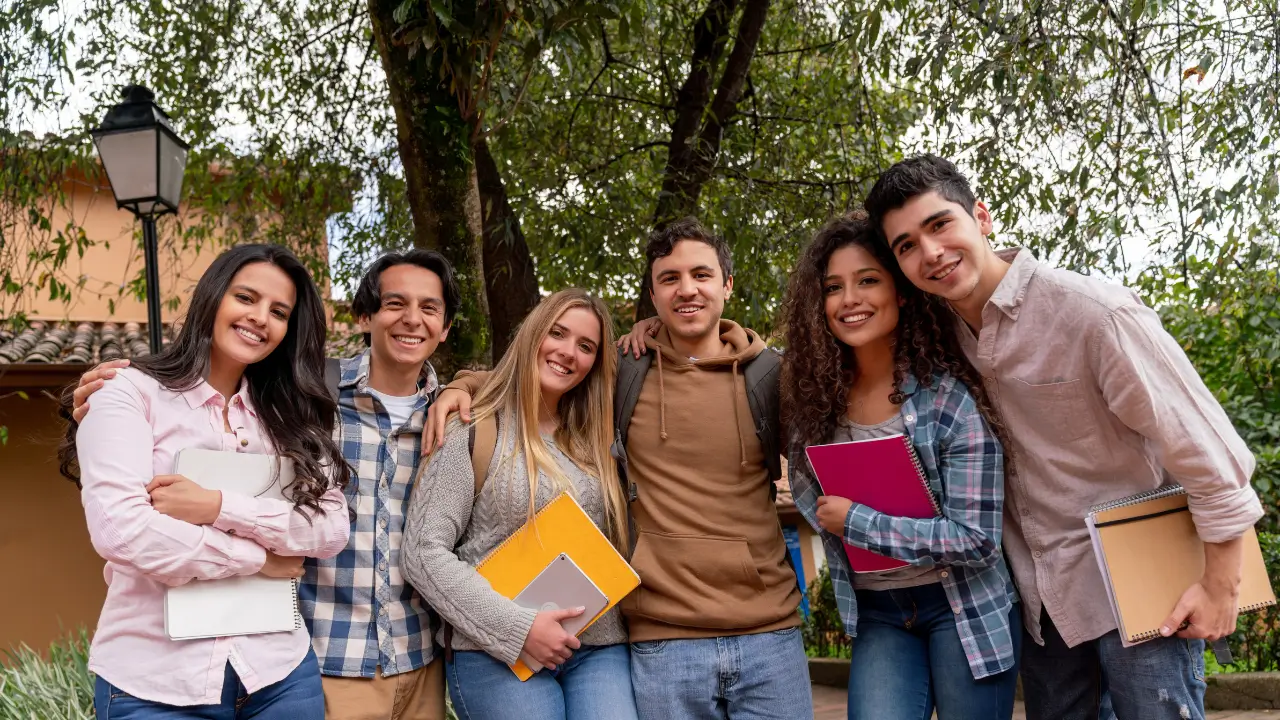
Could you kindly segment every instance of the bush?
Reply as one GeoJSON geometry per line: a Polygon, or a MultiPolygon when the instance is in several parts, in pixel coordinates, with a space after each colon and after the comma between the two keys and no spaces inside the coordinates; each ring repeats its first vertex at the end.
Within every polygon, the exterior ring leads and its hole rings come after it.
{"type": "Polygon", "coordinates": [[[89,632],[81,630],[78,636],[72,636],[50,647],[47,659],[25,645],[7,653],[7,665],[0,665],[0,718],[7,720],[86,720],[93,717],[93,678],[87,667],[89,642],[89,632]]]}
{"type": "MultiPolygon", "coordinates": [[[[51,645],[47,659],[25,645],[7,653],[7,666],[0,663],[0,720],[89,720],[95,716],[93,705],[95,678],[87,667],[90,642],[88,630],[81,629],[79,633],[51,645]]],[[[450,704],[446,706],[446,720],[458,720],[450,704]]]]}
{"type": "Polygon", "coordinates": [[[828,567],[824,566],[808,589],[810,608],[810,614],[802,626],[802,634],[807,655],[811,657],[832,658],[850,658],[852,641],[846,634],[835,599],[834,590],[828,567]]]}
{"type": "MultiPolygon", "coordinates": [[[[1241,615],[1238,621],[1237,632],[1228,639],[1234,659],[1232,664],[1224,666],[1218,664],[1211,651],[1206,651],[1206,667],[1210,673],[1225,672],[1280,671],[1280,608],[1274,607],[1256,613],[1241,615]]],[[[1280,577],[1280,535],[1260,533],[1259,538],[1269,575],[1273,582],[1280,577]]]]}

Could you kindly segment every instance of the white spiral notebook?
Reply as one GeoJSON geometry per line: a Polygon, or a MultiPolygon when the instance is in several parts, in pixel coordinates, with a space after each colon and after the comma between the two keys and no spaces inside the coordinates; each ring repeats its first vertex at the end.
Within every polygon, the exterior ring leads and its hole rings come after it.
{"type": "MultiPolygon", "coordinates": [[[[297,581],[253,575],[214,580],[196,580],[182,586],[167,589],[165,600],[165,630],[171,640],[179,640],[291,631],[303,628],[303,622],[298,608],[297,581]]],[[[293,480],[292,460],[280,457],[277,474],[277,456],[188,448],[179,453],[173,470],[206,488],[256,497],[284,499],[283,491],[293,480]]]]}

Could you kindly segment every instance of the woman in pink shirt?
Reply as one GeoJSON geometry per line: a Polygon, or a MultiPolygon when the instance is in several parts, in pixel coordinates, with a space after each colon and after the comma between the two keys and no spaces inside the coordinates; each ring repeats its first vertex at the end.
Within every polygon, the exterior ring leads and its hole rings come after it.
{"type": "Polygon", "coordinates": [[[337,410],[323,383],[325,320],[321,298],[305,268],[288,249],[271,245],[244,245],[221,254],[198,281],[180,334],[160,354],[135,360],[93,394],[92,409],[78,426],[70,424],[60,454],[64,474],[80,484],[91,542],[107,562],[103,573],[109,588],[91,648],[89,668],[97,675],[95,701],[98,720],[170,718],[318,720],[325,715],[320,677],[307,630],[178,641],[168,639],[164,624],[165,589],[189,582],[258,574],[281,578],[300,577],[303,557],[332,557],[344,549],[350,524],[342,489],[351,475],[332,434],[337,410]],[[176,454],[185,447],[277,455],[293,460],[295,481],[285,490],[292,502],[219,493],[172,473],[176,454]]]}

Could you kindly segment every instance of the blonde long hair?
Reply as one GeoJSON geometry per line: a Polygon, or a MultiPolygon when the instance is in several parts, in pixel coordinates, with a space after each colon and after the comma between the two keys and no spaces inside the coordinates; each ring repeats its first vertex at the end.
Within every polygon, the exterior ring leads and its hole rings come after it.
{"type": "Polygon", "coordinates": [[[474,398],[472,423],[494,416],[515,439],[511,453],[502,455],[491,475],[508,463],[514,481],[515,457],[524,457],[529,488],[528,518],[534,517],[539,471],[559,490],[575,494],[572,485],[551,454],[537,426],[542,399],[537,358],[540,346],[558,319],[569,309],[582,308],[593,312],[601,325],[601,339],[594,362],[586,377],[558,401],[559,424],[553,436],[561,451],[586,472],[599,479],[605,507],[606,532],[616,547],[625,552],[628,541],[625,500],[616,467],[609,450],[613,437],[613,410],[617,361],[610,313],[602,301],[580,289],[573,288],[560,291],[542,300],[522,322],[511,345],[474,398]]]}

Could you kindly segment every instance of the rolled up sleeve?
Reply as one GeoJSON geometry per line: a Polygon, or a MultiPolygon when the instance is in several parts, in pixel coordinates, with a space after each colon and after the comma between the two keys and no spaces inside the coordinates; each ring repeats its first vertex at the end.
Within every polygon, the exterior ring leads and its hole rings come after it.
{"type": "Polygon", "coordinates": [[[1156,312],[1136,302],[1116,309],[1106,318],[1095,340],[1094,363],[1099,386],[1106,403],[1117,418],[1152,444],[1169,476],[1187,489],[1190,509],[1199,535],[1204,542],[1223,542],[1239,537],[1263,515],[1262,505],[1250,482],[1256,461],[1215,397],[1211,393],[1175,339],[1163,328],[1156,312]]]}

